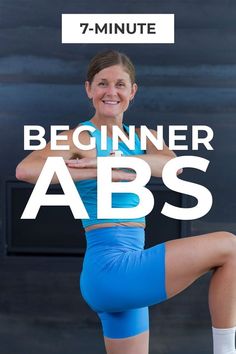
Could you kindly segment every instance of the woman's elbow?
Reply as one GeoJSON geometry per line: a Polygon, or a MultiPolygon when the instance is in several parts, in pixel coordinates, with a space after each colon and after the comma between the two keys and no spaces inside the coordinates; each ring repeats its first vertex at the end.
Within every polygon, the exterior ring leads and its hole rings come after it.
{"type": "MultiPolygon", "coordinates": [[[[181,167],[178,171],[177,169],[177,175],[179,175],[183,173],[183,169],[181,167]]],[[[171,159],[173,159],[177,158],[177,156],[172,150],[172,154],[171,159]]]]}
{"type": "Polygon", "coordinates": [[[183,171],[183,169],[179,169],[177,172],[177,175],[181,174],[183,171]]]}
{"type": "Polygon", "coordinates": [[[23,163],[19,163],[16,168],[16,170],[15,175],[17,179],[21,181],[26,181],[27,183],[28,177],[27,169],[21,164],[23,163]]]}

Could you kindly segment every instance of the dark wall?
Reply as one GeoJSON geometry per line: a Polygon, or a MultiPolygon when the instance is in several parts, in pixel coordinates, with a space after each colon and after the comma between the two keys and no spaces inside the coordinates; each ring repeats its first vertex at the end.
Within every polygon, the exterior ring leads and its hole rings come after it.
{"type": "MultiPolygon", "coordinates": [[[[215,150],[209,152],[204,149],[196,153],[189,150],[188,154],[193,154],[208,158],[211,162],[206,173],[186,170],[182,177],[204,185],[210,189],[215,200],[211,210],[205,217],[192,222],[192,231],[196,233],[225,228],[235,232],[234,212],[236,195],[234,185],[236,174],[236,167],[232,162],[236,152],[235,133],[235,114],[236,110],[235,89],[236,83],[235,48],[236,26],[234,14],[236,9],[235,2],[231,1],[162,1],[128,1],[124,2],[76,1],[19,1],[11,0],[0,4],[0,108],[0,124],[1,144],[0,157],[3,162],[0,176],[3,181],[13,175],[16,164],[26,154],[23,150],[23,124],[39,124],[47,128],[54,124],[69,124],[73,126],[92,116],[92,110],[87,100],[83,86],[88,61],[95,52],[108,48],[120,49],[130,55],[136,66],[139,91],[132,106],[126,114],[126,121],[136,125],[143,124],[154,127],[158,124],[164,125],[166,129],[171,124],[188,124],[191,129],[191,124],[205,124],[211,126],[215,133],[213,144],[215,150]],[[92,13],[175,13],[176,33],[174,45],[61,45],[61,13],[92,13]]],[[[181,155],[187,152],[176,152],[181,155]]]]}
{"type": "MultiPolygon", "coordinates": [[[[201,150],[187,153],[209,158],[210,164],[206,173],[194,170],[186,170],[181,177],[206,186],[213,193],[214,201],[211,211],[202,218],[191,222],[191,235],[222,229],[236,232],[235,213],[236,194],[235,190],[236,168],[235,164],[236,142],[235,136],[236,128],[236,23],[235,19],[236,3],[232,0],[187,0],[139,0],[116,1],[80,0],[40,0],[0,0],[0,152],[1,166],[0,177],[2,192],[5,187],[5,181],[14,178],[15,166],[26,154],[23,150],[23,126],[27,124],[39,124],[47,129],[54,124],[68,124],[72,127],[91,117],[93,112],[86,97],[83,86],[88,60],[99,50],[110,48],[121,50],[128,54],[136,65],[139,90],[134,102],[125,115],[125,122],[137,125],[145,124],[153,128],[157,125],[164,125],[165,129],[174,124],[194,125],[203,124],[212,127],[215,134],[213,143],[214,151],[201,150]],[[61,45],[61,13],[175,13],[176,25],[176,43],[172,45],[61,45]]],[[[74,283],[81,266],[81,258],[76,269],[74,263],[57,268],[57,263],[61,264],[60,259],[55,263],[46,259],[27,259],[26,263],[12,257],[11,261],[0,259],[1,270],[0,321],[0,333],[6,346],[4,354],[31,352],[21,338],[27,338],[30,329],[37,331],[37,345],[32,342],[33,354],[38,347],[43,353],[77,353],[77,346],[69,350],[56,347],[54,343],[69,343],[71,331],[66,335],[62,323],[66,326],[73,322],[74,338],[78,338],[76,329],[85,348],[82,352],[89,353],[88,347],[93,345],[91,339],[85,340],[85,333],[97,334],[98,322],[85,306],[74,283]],[[42,327],[46,320],[49,337],[51,327],[56,326],[51,348],[42,350],[42,327]],[[20,350],[11,348],[11,333],[13,327],[23,337],[15,337],[20,350]],[[8,330],[2,330],[3,322],[8,324],[8,330]]],[[[173,328],[184,328],[196,322],[203,325],[210,324],[207,308],[207,278],[196,285],[192,290],[153,311],[153,324],[161,330],[163,322],[166,329],[170,323],[173,328]]],[[[204,353],[204,343],[199,342],[197,352],[204,353]]],[[[157,347],[162,348],[167,348],[160,337],[157,347]]],[[[0,238],[4,240],[5,235],[1,227],[0,238]]],[[[5,205],[1,193],[1,208],[5,205]]],[[[153,338],[152,349],[157,344],[153,338]]],[[[102,352],[101,342],[96,342],[102,352]]],[[[2,212],[1,226],[5,216],[2,212]]],[[[192,136],[188,134],[188,144],[192,136]]],[[[181,155],[187,152],[176,152],[181,155]]],[[[100,352],[95,348],[92,352],[100,352]]]]}

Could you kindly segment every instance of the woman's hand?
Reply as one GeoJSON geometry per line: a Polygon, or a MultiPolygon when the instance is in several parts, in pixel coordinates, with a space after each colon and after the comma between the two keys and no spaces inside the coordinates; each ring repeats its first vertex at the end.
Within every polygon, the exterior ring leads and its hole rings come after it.
{"type": "MultiPolygon", "coordinates": [[[[82,169],[85,168],[97,168],[97,158],[80,158],[82,159],[77,159],[65,160],[65,162],[68,168],[82,169]]],[[[112,181],[131,181],[135,179],[136,175],[135,173],[127,172],[121,169],[114,168],[113,170],[112,168],[112,181]]]]}
{"type": "Polygon", "coordinates": [[[67,167],[72,168],[97,168],[97,158],[87,158],[88,157],[84,158],[78,159],[65,160],[67,167]]]}
{"type": "Polygon", "coordinates": [[[128,181],[132,181],[136,178],[136,174],[134,173],[129,173],[122,170],[117,169],[113,169],[115,170],[112,170],[112,180],[113,182],[128,181]]]}

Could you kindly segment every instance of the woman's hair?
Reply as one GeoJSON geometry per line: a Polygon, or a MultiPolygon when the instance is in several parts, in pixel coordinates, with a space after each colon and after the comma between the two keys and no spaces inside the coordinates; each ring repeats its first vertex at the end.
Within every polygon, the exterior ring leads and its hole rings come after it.
{"type": "Polygon", "coordinates": [[[124,54],[117,51],[111,50],[108,51],[104,51],[97,54],[93,57],[89,64],[87,74],[87,80],[91,84],[93,80],[95,75],[100,71],[108,67],[115,65],[122,65],[125,71],[129,74],[132,85],[135,81],[135,69],[133,64],[126,54],[124,54]]]}

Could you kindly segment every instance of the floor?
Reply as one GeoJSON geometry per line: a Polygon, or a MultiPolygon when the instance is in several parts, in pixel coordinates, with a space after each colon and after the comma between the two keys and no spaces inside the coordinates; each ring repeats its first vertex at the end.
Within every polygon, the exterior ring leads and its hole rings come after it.
{"type": "MultiPolygon", "coordinates": [[[[81,296],[78,284],[79,274],[82,263],[79,259],[49,259],[45,258],[20,260],[16,258],[0,263],[0,354],[100,354],[105,353],[100,325],[96,314],[90,310],[81,296]]],[[[209,280],[209,275],[202,278],[181,294],[164,303],[150,307],[150,354],[212,354],[211,330],[209,313],[207,303],[207,292],[209,280]]]]}
{"type": "MultiPolygon", "coordinates": [[[[0,316],[0,341],[1,345],[0,354],[7,354],[78,354],[83,353],[90,354],[95,353],[99,354],[105,353],[101,333],[99,327],[91,323],[90,327],[84,328],[75,323],[50,319],[42,320],[0,316]]],[[[150,330],[151,337],[150,340],[150,354],[181,354],[185,353],[198,354],[211,354],[211,333],[210,328],[201,328],[196,326],[180,327],[166,327],[156,326],[150,330]]]]}

